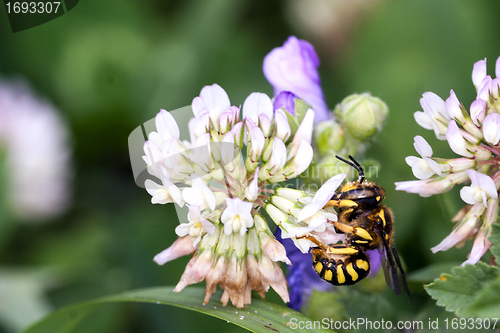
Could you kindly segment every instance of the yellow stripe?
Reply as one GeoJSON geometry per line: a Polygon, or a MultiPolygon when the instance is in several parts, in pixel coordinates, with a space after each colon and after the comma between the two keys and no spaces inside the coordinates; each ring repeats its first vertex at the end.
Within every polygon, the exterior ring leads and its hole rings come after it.
{"type": "Polygon", "coordinates": [[[350,275],[353,282],[357,280],[359,276],[358,275],[356,271],[354,269],[352,263],[348,263],[346,267],[348,274],[350,275]]]}
{"type": "Polygon", "coordinates": [[[359,251],[357,249],[350,247],[346,247],[336,248],[332,246],[330,246],[327,251],[327,253],[332,254],[346,254],[348,255],[353,254],[357,254],[359,251]]]}
{"type": "Polygon", "coordinates": [[[346,280],[345,277],[341,264],[340,264],[338,265],[337,266],[337,280],[339,284],[341,284],[345,283],[346,280]]]}
{"type": "Polygon", "coordinates": [[[369,233],[364,229],[360,227],[355,227],[354,230],[355,235],[367,240],[373,240],[373,239],[369,233]]]}
{"type": "Polygon", "coordinates": [[[358,204],[351,200],[340,200],[339,205],[339,207],[356,207],[357,205],[358,204]]]}
{"type": "Polygon", "coordinates": [[[369,267],[369,265],[367,261],[361,259],[357,259],[356,262],[357,267],[366,271],[368,271],[369,267]]]}
{"type": "Polygon", "coordinates": [[[386,226],[386,222],[385,217],[384,209],[381,209],[377,215],[381,218],[383,225],[384,228],[386,226]]]}
{"type": "Polygon", "coordinates": [[[319,274],[320,274],[323,268],[323,266],[321,262],[318,262],[315,267],[316,272],[319,274]]]}
{"type": "Polygon", "coordinates": [[[332,271],[330,270],[326,270],[326,271],[324,275],[324,279],[328,281],[331,281],[333,276],[332,271]]]}

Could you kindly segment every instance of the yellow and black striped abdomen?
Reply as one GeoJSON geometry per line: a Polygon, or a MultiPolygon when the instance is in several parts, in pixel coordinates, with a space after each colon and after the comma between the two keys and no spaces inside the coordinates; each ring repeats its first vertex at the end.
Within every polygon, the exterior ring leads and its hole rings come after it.
{"type": "Polygon", "coordinates": [[[339,256],[334,257],[328,256],[322,251],[316,251],[312,250],[313,258],[313,268],[322,279],[334,285],[341,286],[345,286],[352,285],[367,277],[370,271],[370,265],[367,257],[362,251],[356,254],[339,256]]]}

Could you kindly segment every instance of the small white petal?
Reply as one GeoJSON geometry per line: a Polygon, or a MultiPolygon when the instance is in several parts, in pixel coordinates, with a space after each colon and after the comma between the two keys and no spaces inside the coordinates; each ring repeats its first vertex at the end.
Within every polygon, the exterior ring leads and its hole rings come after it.
{"type": "Polygon", "coordinates": [[[498,57],[496,61],[495,70],[495,72],[496,78],[500,78],[500,57],[498,57]]]}
{"type": "Polygon", "coordinates": [[[475,195],[477,191],[477,189],[470,186],[464,186],[460,191],[460,196],[463,201],[469,204],[474,204],[476,203],[475,199],[475,195]]]}
{"type": "Polygon", "coordinates": [[[421,136],[415,136],[414,141],[414,146],[417,152],[423,157],[431,157],[433,153],[433,151],[431,147],[425,139],[421,136]]]}
{"type": "Polygon", "coordinates": [[[210,86],[206,86],[201,90],[200,97],[202,101],[205,108],[209,111],[210,117],[214,123],[215,123],[220,114],[230,108],[230,101],[228,96],[224,89],[217,84],[214,84],[210,86]]]}
{"type": "Polygon", "coordinates": [[[405,158],[406,163],[411,167],[423,159],[413,156],[409,156],[405,158]]]}
{"type": "Polygon", "coordinates": [[[307,169],[311,163],[314,156],[314,152],[312,146],[308,142],[304,140],[300,145],[295,157],[294,156],[290,164],[286,169],[286,172],[292,173],[287,177],[290,178],[295,177],[299,175],[307,169]]]}
{"type": "Polygon", "coordinates": [[[421,179],[427,179],[434,175],[435,173],[429,166],[424,159],[422,159],[416,158],[419,160],[414,162],[412,166],[412,171],[416,178],[421,179]]]}
{"type": "Polygon", "coordinates": [[[500,114],[496,113],[491,113],[484,118],[483,125],[483,131],[484,139],[488,142],[494,145],[498,144],[500,140],[500,114]]]}
{"type": "Polygon", "coordinates": [[[431,118],[435,118],[438,113],[445,118],[450,119],[446,110],[446,105],[444,100],[436,94],[432,92],[426,92],[421,96],[423,96],[420,101],[422,107],[425,113],[429,115],[431,118]]]}
{"type": "Polygon", "coordinates": [[[167,111],[162,109],[155,117],[155,124],[159,134],[163,141],[170,139],[173,137],[178,139],[180,136],[179,128],[173,116],[167,111]]]}
{"type": "Polygon", "coordinates": [[[199,96],[198,96],[194,98],[192,102],[192,108],[193,114],[196,118],[202,111],[202,110],[206,110],[202,100],[199,96]]]}
{"type": "Polygon", "coordinates": [[[276,133],[276,137],[280,138],[281,139],[285,142],[287,141],[291,134],[291,130],[288,121],[287,117],[284,110],[283,109],[279,109],[275,111],[275,119],[276,133]]]}
{"type": "Polygon", "coordinates": [[[433,123],[431,119],[426,113],[421,111],[418,111],[414,113],[414,116],[416,123],[425,129],[432,130],[433,128],[433,123]]]}
{"type": "Polygon", "coordinates": [[[297,219],[298,221],[302,221],[312,216],[326,205],[326,204],[332,197],[335,193],[336,190],[348,174],[340,174],[333,177],[323,184],[320,188],[316,193],[311,203],[303,208],[299,215],[297,219]]]}
{"type": "Polygon", "coordinates": [[[456,119],[462,123],[466,122],[461,108],[460,103],[454,91],[450,90],[450,95],[446,101],[446,109],[448,114],[451,119],[456,119]]]}
{"type": "Polygon", "coordinates": [[[481,60],[475,63],[473,68],[472,75],[472,80],[474,85],[478,90],[482,80],[486,77],[487,71],[486,62],[486,58],[483,60],[481,60]]]}
{"type": "Polygon", "coordinates": [[[275,138],[273,144],[273,149],[270,158],[268,162],[269,169],[271,169],[270,173],[273,174],[279,170],[282,169],[285,164],[287,160],[287,154],[286,147],[282,140],[278,138],[275,138]]]}
{"type": "Polygon", "coordinates": [[[271,100],[269,96],[263,93],[254,92],[247,97],[243,105],[243,118],[248,118],[252,120],[256,125],[258,122],[258,117],[262,114],[266,115],[269,119],[273,119],[273,105],[271,100]]]}
{"type": "Polygon", "coordinates": [[[298,149],[299,149],[300,145],[303,140],[308,141],[306,142],[311,143],[313,129],[315,113],[312,109],[308,109],[301,123],[298,128],[292,141],[289,145],[289,151],[288,158],[291,159],[296,154],[298,149]]]}
{"type": "Polygon", "coordinates": [[[486,174],[480,173],[474,170],[467,170],[468,175],[473,179],[473,174],[475,174],[473,185],[475,185],[480,188],[490,197],[494,199],[498,199],[498,193],[494,182],[492,178],[486,174]]]}

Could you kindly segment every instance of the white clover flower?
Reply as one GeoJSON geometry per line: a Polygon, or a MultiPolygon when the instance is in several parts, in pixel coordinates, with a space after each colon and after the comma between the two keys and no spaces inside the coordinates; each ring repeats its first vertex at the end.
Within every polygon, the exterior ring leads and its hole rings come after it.
{"type": "Polygon", "coordinates": [[[412,169],[413,174],[419,179],[427,179],[436,174],[440,176],[443,176],[441,169],[438,163],[431,159],[433,152],[431,147],[424,138],[420,136],[416,136],[414,139],[414,145],[415,149],[419,154],[422,158],[411,156],[406,157],[406,162],[412,169]]]}
{"type": "Polygon", "coordinates": [[[71,200],[70,180],[71,176],[71,148],[69,131],[66,124],[53,105],[35,95],[32,90],[21,82],[9,82],[0,80],[0,146],[4,147],[6,153],[8,197],[6,198],[12,206],[14,214],[22,220],[29,221],[51,218],[60,214],[66,210],[71,200]]]}
{"type": "Polygon", "coordinates": [[[344,174],[335,177],[323,185],[316,194],[279,187],[271,189],[266,186],[297,177],[309,167],[314,155],[311,143],[315,112],[311,109],[306,112],[293,137],[288,118],[296,119],[283,109],[274,110],[271,99],[266,94],[252,93],[246,99],[241,110],[235,106],[231,106],[228,96],[220,86],[215,84],[203,88],[199,97],[194,98],[191,106],[194,117],[189,121],[190,141],[181,141],[179,128],[174,118],[166,111],[162,110],[155,118],[156,132],[150,133],[144,145],[144,157],[149,173],[160,180],[161,185],[150,179],[145,182],[147,191],[151,194],[153,203],[165,203],[174,202],[181,206],[186,203],[189,209],[188,222],[180,224],[176,229],[179,240],[155,257],[156,263],[163,264],[181,255],[195,253],[174,291],[180,291],[187,285],[206,280],[205,304],[219,284],[224,290],[221,300],[225,306],[230,300],[238,308],[250,303],[250,290],[257,290],[263,297],[270,286],[285,300],[289,300],[284,274],[275,262],[280,261],[290,264],[283,246],[274,237],[266,221],[257,213],[264,208],[273,221],[282,231],[282,237],[291,237],[303,252],[316,245],[301,237],[306,235],[325,236],[329,241],[342,240],[344,235],[337,235],[332,225],[327,220],[336,221],[337,217],[332,207],[322,209],[344,178],[344,174]]]}
{"type": "Polygon", "coordinates": [[[202,236],[206,233],[210,235],[213,235],[215,231],[215,225],[204,218],[201,214],[201,208],[198,206],[188,206],[189,210],[188,217],[189,223],[183,223],[177,226],[175,230],[176,234],[181,238],[187,235],[191,236],[194,240],[192,244],[193,247],[197,246],[200,241],[202,236]]]}
{"type": "Polygon", "coordinates": [[[472,80],[477,92],[477,97],[471,104],[469,113],[462,105],[452,89],[449,97],[445,103],[435,94],[425,93],[421,102],[424,112],[416,113],[414,118],[422,127],[433,130],[438,138],[447,140],[452,151],[464,157],[452,159],[432,158],[432,149],[424,139],[419,136],[415,137],[415,147],[423,159],[411,156],[405,159],[411,167],[414,175],[421,180],[399,182],[395,183],[397,189],[426,197],[448,191],[456,185],[471,181],[471,185],[463,187],[460,192],[461,199],[472,207],[465,205],[460,212],[466,212],[457,217],[458,223],[451,234],[431,250],[434,252],[447,250],[453,246],[461,246],[466,240],[475,236],[474,245],[468,260],[463,264],[475,264],[492,244],[488,239],[492,223],[497,223],[498,209],[498,193],[500,186],[500,175],[497,168],[500,157],[500,150],[497,146],[500,141],[500,102],[498,94],[500,82],[500,56],[496,62],[496,78],[492,79],[486,72],[486,59],[474,63],[472,74],[472,80]],[[443,102],[448,115],[443,114],[443,102]]]}
{"type": "Polygon", "coordinates": [[[221,217],[221,221],[224,225],[224,231],[226,235],[230,235],[234,232],[243,235],[247,232],[248,228],[253,227],[253,218],[251,212],[253,206],[251,202],[244,201],[238,198],[230,199],[232,198],[226,198],[227,207],[224,211],[221,217]]]}
{"type": "Polygon", "coordinates": [[[497,199],[498,197],[497,189],[494,182],[492,178],[487,175],[478,172],[474,170],[466,170],[467,174],[471,180],[472,183],[471,186],[465,186],[461,189],[460,194],[462,200],[469,204],[483,203],[484,207],[487,208],[487,199],[492,198],[497,199]]]}
{"type": "Polygon", "coordinates": [[[450,119],[447,111],[445,102],[441,98],[435,94],[431,92],[426,92],[420,100],[423,111],[418,111],[414,113],[415,120],[420,126],[426,129],[430,129],[434,130],[436,137],[441,140],[444,140],[447,126],[450,119]]]}

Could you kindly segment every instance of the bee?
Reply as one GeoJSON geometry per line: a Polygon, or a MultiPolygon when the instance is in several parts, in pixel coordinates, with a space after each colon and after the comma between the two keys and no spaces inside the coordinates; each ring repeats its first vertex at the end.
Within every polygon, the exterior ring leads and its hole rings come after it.
{"type": "Polygon", "coordinates": [[[405,275],[399,256],[394,246],[393,237],[394,233],[393,222],[393,213],[389,208],[381,204],[385,197],[385,192],[378,184],[365,180],[364,172],[361,166],[353,157],[349,155],[350,161],[346,160],[341,157],[335,156],[340,160],[355,168],[358,172],[358,177],[356,181],[345,184],[331,199],[324,207],[333,206],[338,208],[338,221],[329,221],[337,231],[346,235],[346,240],[344,244],[327,245],[312,237],[306,237],[319,247],[311,250],[313,258],[313,267],[322,279],[334,285],[353,285],[368,276],[370,269],[370,263],[365,253],[369,250],[378,250],[384,271],[387,284],[399,295],[401,290],[399,275],[406,293],[410,297],[405,275]]]}

